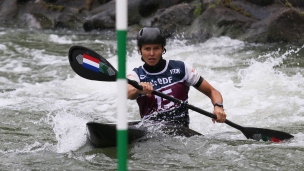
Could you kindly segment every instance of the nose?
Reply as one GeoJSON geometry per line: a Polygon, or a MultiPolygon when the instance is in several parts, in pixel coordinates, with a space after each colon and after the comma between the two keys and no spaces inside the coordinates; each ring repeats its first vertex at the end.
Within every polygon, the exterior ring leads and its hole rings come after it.
{"type": "Polygon", "coordinates": [[[151,49],[150,51],[150,55],[153,56],[155,52],[154,49],[151,49]]]}

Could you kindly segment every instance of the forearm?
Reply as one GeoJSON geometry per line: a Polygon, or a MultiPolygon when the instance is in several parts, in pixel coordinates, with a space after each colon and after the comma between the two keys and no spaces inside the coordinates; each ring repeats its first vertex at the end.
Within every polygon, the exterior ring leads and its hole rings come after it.
{"type": "Polygon", "coordinates": [[[216,103],[221,103],[222,104],[223,103],[223,99],[221,93],[215,89],[211,90],[211,92],[209,98],[210,98],[213,105],[216,103]]]}
{"type": "MultiPolygon", "coordinates": [[[[223,99],[221,93],[214,88],[213,88],[205,79],[197,89],[203,93],[210,98],[213,106],[215,103],[219,103],[223,104],[223,99]]],[[[212,112],[216,115],[216,119],[217,120],[213,119],[213,122],[225,122],[226,118],[226,115],[223,108],[217,105],[214,106],[214,111],[212,112]]]]}

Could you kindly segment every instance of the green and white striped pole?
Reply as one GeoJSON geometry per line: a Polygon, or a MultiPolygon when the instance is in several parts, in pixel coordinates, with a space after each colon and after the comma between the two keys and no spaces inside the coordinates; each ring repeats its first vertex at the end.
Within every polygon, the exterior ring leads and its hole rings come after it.
{"type": "Polygon", "coordinates": [[[127,8],[128,0],[116,0],[116,28],[117,40],[118,62],[118,71],[117,78],[118,96],[117,131],[117,145],[118,167],[118,171],[127,171],[127,162],[128,152],[127,145],[128,137],[127,130],[128,132],[127,121],[127,111],[126,107],[127,97],[127,91],[126,68],[126,47],[127,25],[127,8]]]}

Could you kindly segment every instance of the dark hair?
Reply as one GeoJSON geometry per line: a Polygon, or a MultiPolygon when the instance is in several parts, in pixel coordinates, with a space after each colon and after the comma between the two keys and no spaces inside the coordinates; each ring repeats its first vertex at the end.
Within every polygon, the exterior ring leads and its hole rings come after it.
{"type": "Polygon", "coordinates": [[[137,44],[140,48],[143,44],[160,44],[164,46],[166,45],[166,39],[163,34],[162,30],[156,27],[144,27],[138,32],[137,39],[137,44]]]}

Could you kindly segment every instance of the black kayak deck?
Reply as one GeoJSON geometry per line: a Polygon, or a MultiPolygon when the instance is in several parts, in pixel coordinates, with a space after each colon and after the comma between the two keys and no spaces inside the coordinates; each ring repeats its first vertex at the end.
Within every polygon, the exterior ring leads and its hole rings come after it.
{"type": "MultiPolygon", "coordinates": [[[[88,136],[93,146],[98,148],[115,147],[116,145],[117,140],[116,135],[117,131],[116,128],[116,124],[110,123],[106,123],[88,122],[87,124],[88,136]]],[[[131,143],[137,142],[141,140],[146,139],[147,134],[151,133],[151,126],[147,127],[143,124],[140,124],[140,120],[135,122],[129,122],[128,125],[128,144],[133,144],[131,143]]],[[[156,129],[157,129],[163,133],[172,136],[181,136],[190,137],[196,135],[203,135],[198,132],[195,131],[187,127],[167,124],[165,125],[161,125],[157,124],[156,129]]]]}

